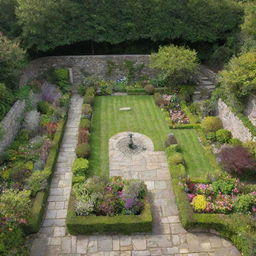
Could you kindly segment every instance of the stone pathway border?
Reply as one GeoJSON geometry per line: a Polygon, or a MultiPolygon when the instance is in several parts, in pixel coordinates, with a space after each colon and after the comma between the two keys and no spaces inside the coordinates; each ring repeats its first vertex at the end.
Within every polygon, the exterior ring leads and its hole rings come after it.
{"type": "MultiPolygon", "coordinates": [[[[72,236],[66,233],[65,222],[68,200],[70,195],[72,175],[71,170],[72,164],[75,158],[75,148],[77,143],[78,129],[81,114],[82,98],[78,96],[72,96],[68,120],[56,168],[52,182],[44,221],[39,233],[35,235],[31,251],[31,256],[146,256],[153,255],[158,256],[162,255],[177,256],[236,256],[240,255],[236,248],[229,242],[215,235],[203,233],[199,234],[193,234],[184,230],[179,220],[174,194],[172,190],[166,156],[164,152],[145,151],[131,158],[121,154],[111,143],[127,135],[127,132],[116,135],[110,139],[110,148],[109,152],[110,160],[110,175],[113,176],[119,175],[126,179],[137,178],[144,180],[148,187],[151,197],[154,221],[152,234],[141,234],[129,236],[125,235],[105,235],[83,236],[72,236]]],[[[145,144],[152,143],[150,139],[141,134],[141,137],[146,138],[145,144]]]]}

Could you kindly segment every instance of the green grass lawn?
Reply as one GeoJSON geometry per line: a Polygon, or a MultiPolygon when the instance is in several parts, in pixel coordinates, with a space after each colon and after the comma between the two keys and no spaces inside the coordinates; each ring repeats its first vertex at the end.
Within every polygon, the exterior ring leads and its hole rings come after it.
{"type": "Polygon", "coordinates": [[[172,132],[175,136],[178,142],[181,147],[184,158],[189,176],[193,179],[199,179],[205,180],[209,174],[213,175],[219,172],[217,163],[214,155],[210,152],[208,152],[204,149],[199,141],[196,131],[193,129],[173,129],[172,132]]]}
{"type": "Polygon", "coordinates": [[[137,96],[106,96],[96,97],[93,114],[91,138],[90,144],[91,146],[90,169],[91,174],[102,175],[109,173],[108,156],[108,142],[111,137],[119,132],[130,131],[142,133],[150,137],[154,144],[156,151],[164,151],[164,142],[169,131],[170,132],[164,118],[164,115],[161,111],[155,104],[152,96],[137,96]],[[132,111],[118,111],[122,107],[131,107],[132,111]]]}

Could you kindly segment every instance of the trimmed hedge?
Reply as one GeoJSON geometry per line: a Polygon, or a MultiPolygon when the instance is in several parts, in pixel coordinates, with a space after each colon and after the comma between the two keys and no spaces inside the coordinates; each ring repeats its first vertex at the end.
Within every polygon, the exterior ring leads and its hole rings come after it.
{"type": "Polygon", "coordinates": [[[186,194],[184,190],[183,185],[181,185],[178,168],[177,166],[173,166],[169,168],[172,179],[172,184],[174,191],[179,212],[181,222],[184,227],[189,230],[197,228],[208,230],[206,231],[216,230],[221,236],[231,240],[234,245],[241,251],[244,256],[252,256],[256,255],[256,223],[250,217],[250,216],[238,214],[231,214],[227,215],[223,214],[199,213],[194,213],[192,208],[187,198],[186,194]]]}
{"type": "MultiPolygon", "coordinates": [[[[46,201],[47,199],[50,186],[49,186],[43,191],[41,191],[37,193],[35,198],[33,199],[32,204],[31,214],[27,224],[23,226],[23,231],[27,234],[35,233],[39,231],[43,217],[46,201]]],[[[52,175],[54,171],[59,151],[60,146],[62,141],[63,133],[64,135],[65,126],[67,119],[67,114],[65,118],[63,121],[61,121],[59,126],[55,134],[52,147],[51,147],[49,155],[46,164],[44,168],[45,171],[49,171],[51,174],[48,179],[48,184],[50,184],[51,183],[52,175]]]]}
{"type": "Polygon", "coordinates": [[[69,201],[67,217],[66,221],[67,229],[71,235],[89,235],[97,233],[113,233],[130,234],[138,232],[142,233],[147,232],[152,232],[152,217],[150,204],[146,200],[143,212],[139,215],[128,215],[112,216],[114,217],[108,216],[76,216],[76,215],[73,209],[74,200],[74,196],[72,194],[69,201]]]}
{"type": "Polygon", "coordinates": [[[126,91],[128,94],[129,95],[147,95],[147,92],[143,89],[145,88],[127,88],[126,91]]]}

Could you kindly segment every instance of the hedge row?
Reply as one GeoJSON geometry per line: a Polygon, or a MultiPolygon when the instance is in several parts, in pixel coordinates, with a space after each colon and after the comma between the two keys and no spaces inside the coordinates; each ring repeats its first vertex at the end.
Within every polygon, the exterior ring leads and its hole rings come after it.
{"type": "Polygon", "coordinates": [[[208,231],[212,230],[216,230],[221,236],[231,240],[234,245],[241,251],[244,256],[252,256],[256,255],[256,224],[250,216],[238,214],[228,214],[230,215],[220,214],[194,213],[192,208],[188,200],[182,184],[178,166],[173,166],[169,168],[172,179],[172,183],[175,195],[180,217],[181,222],[184,227],[189,230],[197,228],[204,229],[208,231]]]}
{"type": "Polygon", "coordinates": [[[23,231],[27,234],[35,233],[39,231],[43,217],[45,206],[49,191],[52,175],[54,171],[61,143],[65,128],[65,126],[67,119],[67,115],[66,115],[64,120],[61,121],[57,130],[54,137],[53,144],[50,150],[48,158],[46,164],[44,168],[44,171],[49,171],[51,174],[48,179],[48,184],[47,189],[44,190],[37,193],[35,198],[33,199],[32,204],[31,214],[27,224],[23,226],[23,231]]]}
{"type": "Polygon", "coordinates": [[[152,221],[151,208],[149,202],[145,200],[145,204],[143,212],[139,215],[131,215],[107,216],[76,216],[76,215],[73,209],[74,207],[74,198],[75,197],[71,196],[69,201],[68,212],[66,221],[67,229],[71,235],[89,235],[99,233],[111,233],[132,234],[138,232],[142,233],[147,232],[152,232],[152,221]]]}
{"type": "MultiPolygon", "coordinates": [[[[128,94],[129,95],[146,95],[148,94],[145,90],[144,88],[127,88],[126,91],[128,94]]],[[[154,93],[165,93],[169,90],[168,89],[167,87],[159,87],[161,88],[156,88],[154,89],[154,93]]]]}

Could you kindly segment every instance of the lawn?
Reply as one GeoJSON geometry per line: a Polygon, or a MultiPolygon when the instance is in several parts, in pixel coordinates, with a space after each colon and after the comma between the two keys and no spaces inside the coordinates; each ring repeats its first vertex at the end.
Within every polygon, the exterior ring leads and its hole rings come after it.
{"type": "Polygon", "coordinates": [[[92,130],[90,140],[91,147],[90,168],[91,174],[102,175],[109,173],[108,154],[108,142],[111,137],[119,132],[128,131],[138,132],[146,135],[152,139],[156,151],[164,151],[164,142],[167,135],[170,131],[165,121],[164,116],[160,109],[155,104],[152,96],[137,96],[106,96],[96,97],[94,108],[92,123],[92,130]],[[132,111],[118,111],[122,107],[131,107],[132,111]]]}
{"type": "Polygon", "coordinates": [[[188,173],[189,176],[193,179],[203,179],[201,180],[207,179],[208,174],[214,175],[219,172],[217,163],[214,155],[210,152],[208,152],[204,149],[199,141],[196,130],[192,129],[173,129],[172,132],[176,137],[178,142],[181,147],[182,151],[185,161],[188,173]]]}

